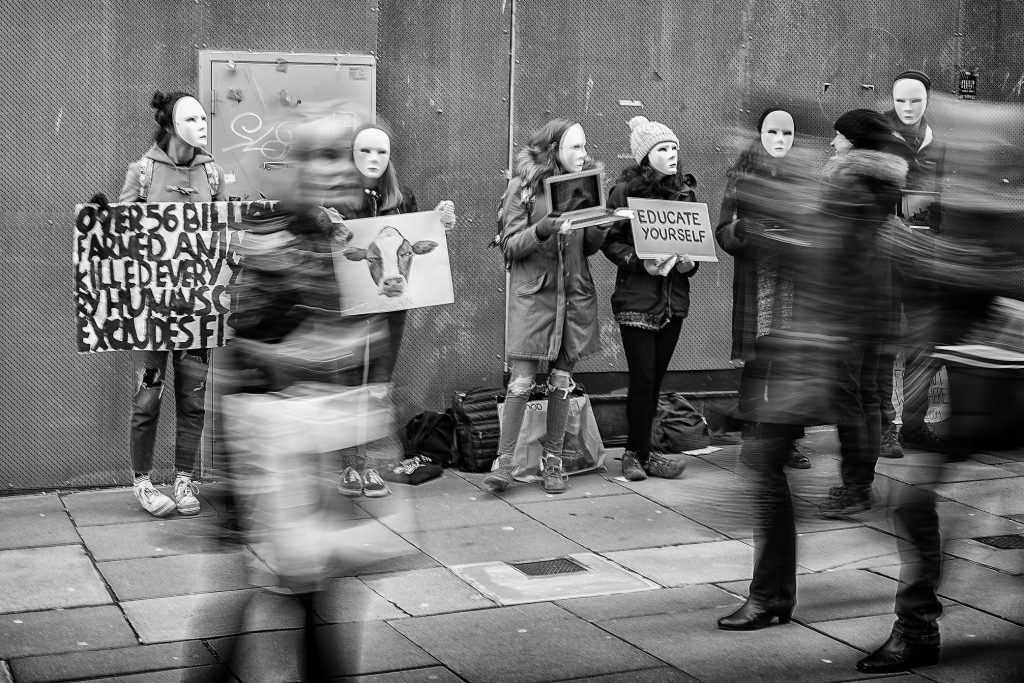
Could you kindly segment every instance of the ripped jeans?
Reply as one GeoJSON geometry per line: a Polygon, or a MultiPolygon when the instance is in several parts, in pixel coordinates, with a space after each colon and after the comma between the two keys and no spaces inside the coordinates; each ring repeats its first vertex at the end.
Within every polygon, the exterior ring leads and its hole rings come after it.
{"type": "MultiPolygon", "coordinates": [[[[537,360],[512,359],[511,376],[506,395],[497,451],[498,457],[510,456],[514,453],[539,364],[537,360]]],[[[544,445],[546,455],[562,456],[565,432],[569,414],[570,395],[575,386],[570,375],[575,364],[566,359],[563,352],[549,365],[549,392],[546,419],[546,433],[544,445]]]]}
{"type": "Polygon", "coordinates": [[[167,358],[171,357],[174,374],[174,388],[176,408],[175,472],[192,473],[195,467],[205,416],[205,400],[209,355],[207,350],[196,349],[185,351],[133,351],[134,387],[133,405],[130,424],[130,453],[133,471],[148,474],[152,468],[154,447],[166,374],[167,358]]]}

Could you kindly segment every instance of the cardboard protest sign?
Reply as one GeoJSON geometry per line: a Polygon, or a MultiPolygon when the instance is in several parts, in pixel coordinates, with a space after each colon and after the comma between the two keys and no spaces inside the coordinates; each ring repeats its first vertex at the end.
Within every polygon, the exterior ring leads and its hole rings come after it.
{"type": "Polygon", "coordinates": [[[686,254],[695,261],[717,262],[713,227],[710,221],[707,205],[702,203],[644,199],[628,197],[628,208],[633,211],[632,228],[636,253],[641,258],[657,258],[678,254],[686,254]]]}
{"type": "Polygon", "coordinates": [[[227,337],[228,285],[239,268],[239,260],[233,247],[242,236],[239,225],[244,216],[268,210],[272,205],[265,202],[207,202],[199,203],[148,203],[111,204],[109,211],[91,203],[76,206],[74,246],[77,310],[77,345],[80,353],[116,350],[179,350],[222,346],[227,337]]]}
{"type": "Polygon", "coordinates": [[[454,296],[445,231],[436,210],[345,221],[344,225],[352,234],[336,254],[335,263],[345,313],[353,315],[409,309],[453,303],[454,296]]]}

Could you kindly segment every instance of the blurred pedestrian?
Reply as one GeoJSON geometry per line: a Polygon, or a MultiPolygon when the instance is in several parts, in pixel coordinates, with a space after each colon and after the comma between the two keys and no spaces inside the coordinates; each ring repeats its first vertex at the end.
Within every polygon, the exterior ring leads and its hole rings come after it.
{"type": "Polygon", "coordinates": [[[552,211],[544,189],[544,180],[552,176],[602,167],[587,154],[585,133],[581,124],[563,119],[553,119],[531,134],[526,146],[517,153],[515,170],[506,189],[501,210],[501,246],[510,275],[506,351],[512,366],[504,408],[495,469],[483,479],[491,490],[503,490],[513,483],[513,455],[541,360],[548,363],[548,394],[544,451],[541,464],[543,489],[549,493],[562,493],[567,489],[567,477],[562,460],[564,436],[569,414],[571,393],[575,386],[571,373],[581,357],[600,351],[600,330],[597,312],[597,296],[587,259],[601,247],[609,224],[578,229],[552,211]]]}
{"type": "MultiPolygon", "coordinates": [[[[617,267],[617,275],[611,300],[613,313],[620,330],[629,373],[626,407],[627,411],[628,435],[621,466],[623,476],[630,481],[645,480],[648,475],[674,479],[682,473],[685,463],[670,459],[652,447],[652,425],[657,408],[661,384],[673,355],[690,302],[690,280],[699,267],[686,253],[656,259],[642,259],[637,256],[630,221],[623,220],[612,224],[601,249],[617,267]]],[[[638,115],[629,121],[631,152],[637,162],[624,170],[608,197],[607,207],[614,210],[628,207],[627,197],[688,202],[696,201],[693,176],[682,172],[678,166],[678,136],[667,126],[638,115]]]]}
{"type": "Polygon", "coordinates": [[[880,230],[895,229],[889,221],[906,181],[910,148],[886,118],[874,110],[856,109],[843,114],[835,123],[836,135],[832,143],[835,153],[826,166],[821,212],[823,228],[841,244],[840,256],[833,264],[831,301],[823,300],[820,311],[832,334],[850,339],[843,349],[837,393],[837,427],[841,456],[841,485],[830,488],[827,499],[820,508],[824,517],[838,518],[870,509],[872,485],[881,445],[881,408],[877,381],[883,341],[892,338],[898,322],[894,315],[891,260],[879,249],[878,237],[880,230]]]}
{"type": "MultiPolygon", "coordinates": [[[[176,509],[181,515],[197,515],[201,509],[193,479],[205,417],[206,386],[210,351],[204,348],[172,351],[133,350],[134,388],[130,430],[130,451],[135,495],[142,507],[155,516],[164,518],[176,509]],[[174,467],[175,475],[171,498],[158,491],[151,482],[155,441],[169,358],[173,369],[176,416],[174,467]]],[[[224,199],[222,171],[207,150],[207,115],[199,101],[191,95],[180,92],[165,93],[157,91],[151,99],[157,125],[154,143],[140,160],[129,165],[119,202],[206,202],[224,199]]]]}

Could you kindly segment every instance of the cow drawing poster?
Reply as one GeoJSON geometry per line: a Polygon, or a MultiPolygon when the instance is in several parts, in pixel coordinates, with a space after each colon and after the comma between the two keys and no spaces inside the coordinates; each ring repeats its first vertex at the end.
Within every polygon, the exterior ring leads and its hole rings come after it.
{"type": "Polygon", "coordinates": [[[234,245],[245,235],[239,228],[244,217],[272,209],[271,203],[227,202],[194,203],[137,203],[113,204],[106,208],[91,204],[77,205],[74,236],[74,261],[76,280],[76,340],[79,353],[115,350],[179,350],[222,346],[227,336],[226,316],[229,308],[228,286],[240,267],[234,245]]]}
{"type": "Polygon", "coordinates": [[[401,310],[454,303],[454,294],[445,232],[436,211],[421,212],[345,221],[346,234],[335,258],[337,276],[340,284],[343,307],[347,315],[354,315],[401,310]]]}

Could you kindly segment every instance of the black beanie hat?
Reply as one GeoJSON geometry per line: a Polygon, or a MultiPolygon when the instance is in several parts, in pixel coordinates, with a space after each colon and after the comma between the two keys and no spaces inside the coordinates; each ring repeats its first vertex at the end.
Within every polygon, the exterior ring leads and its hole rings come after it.
{"type": "Polygon", "coordinates": [[[925,73],[914,70],[910,70],[902,72],[893,79],[893,84],[902,79],[910,79],[917,80],[923,84],[927,92],[930,92],[931,86],[931,80],[925,73]]]}
{"type": "Polygon", "coordinates": [[[902,139],[890,123],[882,114],[870,109],[855,109],[845,113],[837,119],[834,125],[834,129],[843,135],[852,143],[854,147],[878,151],[893,151],[887,148],[894,143],[899,143],[902,139]]]}

